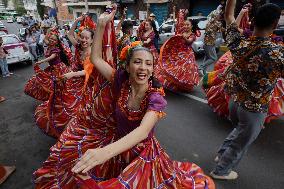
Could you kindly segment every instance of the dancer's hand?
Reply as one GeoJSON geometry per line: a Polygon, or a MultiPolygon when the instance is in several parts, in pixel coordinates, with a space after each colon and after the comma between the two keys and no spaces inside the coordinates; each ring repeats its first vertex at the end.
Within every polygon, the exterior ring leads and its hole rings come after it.
{"type": "Polygon", "coordinates": [[[82,15],[76,19],[76,22],[79,22],[84,20],[85,16],[84,14],[82,15]]]}
{"type": "Polygon", "coordinates": [[[106,24],[110,22],[112,19],[113,21],[116,12],[117,6],[118,5],[114,4],[112,6],[112,11],[111,13],[105,12],[99,16],[98,21],[100,24],[106,24]]]}
{"type": "Polygon", "coordinates": [[[85,154],[84,154],[79,162],[72,168],[72,172],[76,173],[80,173],[79,172],[85,173],[96,166],[101,164],[112,158],[110,153],[104,148],[98,148],[96,149],[91,149],[87,150],[85,154]]]}
{"type": "Polygon", "coordinates": [[[74,78],[74,72],[70,72],[65,74],[64,73],[63,77],[65,80],[68,79],[72,78],[73,76],[74,78]]]}
{"type": "Polygon", "coordinates": [[[39,61],[35,63],[35,65],[39,65],[43,63],[44,62],[39,61]]]}

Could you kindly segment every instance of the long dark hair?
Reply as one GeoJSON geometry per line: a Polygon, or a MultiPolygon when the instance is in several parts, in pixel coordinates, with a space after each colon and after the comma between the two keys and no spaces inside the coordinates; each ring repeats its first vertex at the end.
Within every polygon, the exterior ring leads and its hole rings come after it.
{"type": "Polygon", "coordinates": [[[154,20],[152,20],[148,19],[147,22],[149,22],[152,27],[155,34],[155,37],[159,38],[159,32],[157,27],[156,29],[156,25],[154,20]]]}
{"type": "Polygon", "coordinates": [[[70,61],[68,57],[65,52],[64,45],[61,41],[62,41],[59,37],[58,35],[53,35],[57,37],[58,42],[56,46],[58,47],[60,51],[59,53],[60,59],[65,65],[70,66],[70,62],[68,61],[70,61]]]}
{"type": "Polygon", "coordinates": [[[64,51],[65,51],[63,47],[63,44],[59,44],[60,54],[60,58],[63,63],[68,66],[70,66],[70,62],[68,61],[70,61],[68,57],[64,51]]]}
{"type": "Polygon", "coordinates": [[[192,27],[192,33],[194,33],[195,34],[198,29],[199,29],[197,24],[197,20],[193,20],[189,19],[190,20],[186,20],[189,21],[191,23],[192,27]]]}
{"type": "MultiPolygon", "coordinates": [[[[134,54],[134,52],[140,51],[144,51],[148,52],[152,55],[153,59],[153,63],[154,63],[154,57],[151,51],[150,50],[150,49],[140,46],[136,46],[136,47],[129,49],[129,51],[126,58],[126,64],[129,65],[130,63],[130,61],[134,54]]],[[[152,82],[152,87],[154,88],[158,88],[162,87],[162,86],[158,80],[158,79],[155,78],[155,76],[151,76],[149,80],[152,82]]],[[[155,65],[153,64],[153,68],[155,68],[155,65]]]]}

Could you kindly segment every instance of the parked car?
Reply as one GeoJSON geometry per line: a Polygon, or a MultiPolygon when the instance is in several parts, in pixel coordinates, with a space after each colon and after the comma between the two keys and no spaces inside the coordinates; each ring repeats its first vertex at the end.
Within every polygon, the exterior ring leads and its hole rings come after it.
{"type": "MultiPolygon", "coordinates": [[[[197,54],[202,54],[204,51],[204,47],[203,49],[204,43],[204,39],[205,29],[208,22],[207,17],[203,16],[194,16],[186,18],[189,19],[196,23],[201,34],[199,38],[198,36],[195,41],[194,41],[192,45],[193,51],[197,54]]],[[[171,37],[175,35],[175,22],[171,19],[172,20],[168,20],[161,25],[159,29],[160,33],[159,47],[160,46],[161,46],[171,37]]],[[[217,50],[224,42],[224,40],[221,33],[217,34],[216,45],[217,50]]]]}
{"type": "Polygon", "coordinates": [[[13,23],[14,22],[13,17],[8,17],[7,19],[7,23],[13,23]]]}
{"type": "Polygon", "coordinates": [[[12,64],[22,62],[20,63],[24,62],[28,64],[32,64],[32,60],[30,52],[28,48],[25,43],[21,42],[19,38],[14,34],[9,34],[11,35],[5,35],[1,36],[3,40],[3,44],[5,51],[6,49],[8,53],[7,58],[7,62],[8,64],[12,64]]]}
{"type": "Polygon", "coordinates": [[[0,36],[5,35],[6,35],[6,32],[2,31],[0,31],[0,36]]]}
{"type": "Polygon", "coordinates": [[[7,35],[8,34],[8,30],[7,29],[4,25],[0,25],[0,31],[4,31],[7,35]]]}
{"type": "Polygon", "coordinates": [[[22,23],[23,18],[21,17],[17,17],[16,20],[17,23],[20,24],[22,23]]]}

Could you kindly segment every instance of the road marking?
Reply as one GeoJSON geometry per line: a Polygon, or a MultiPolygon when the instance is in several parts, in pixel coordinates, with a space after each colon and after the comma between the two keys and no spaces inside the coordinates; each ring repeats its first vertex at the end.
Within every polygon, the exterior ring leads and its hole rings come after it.
{"type": "Polygon", "coordinates": [[[192,95],[184,93],[176,93],[181,95],[192,99],[203,103],[208,104],[208,101],[199,97],[192,95]]]}

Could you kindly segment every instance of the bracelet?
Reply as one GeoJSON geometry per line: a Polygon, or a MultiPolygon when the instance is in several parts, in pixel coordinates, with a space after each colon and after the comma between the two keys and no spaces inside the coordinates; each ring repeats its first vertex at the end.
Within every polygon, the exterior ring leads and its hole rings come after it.
{"type": "Polygon", "coordinates": [[[109,44],[105,45],[105,47],[112,47],[110,46],[112,45],[109,44]]]}

